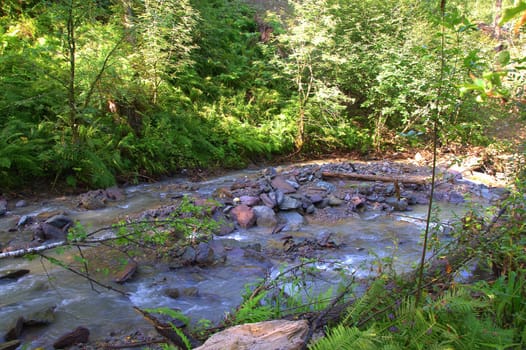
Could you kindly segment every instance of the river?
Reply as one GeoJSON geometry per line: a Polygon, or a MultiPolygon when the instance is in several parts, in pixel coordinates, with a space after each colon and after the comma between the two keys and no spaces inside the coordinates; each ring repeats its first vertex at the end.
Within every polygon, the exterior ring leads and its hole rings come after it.
{"type": "MultiPolygon", "coordinates": [[[[202,319],[218,322],[241,302],[245,285],[279,272],[279,266],[296,263],[283,255],[270,256],[266,259],[248,254],[243,248],[249,245],[263,247],[263,251],[275,246],[282,246],[284,237],[314,241],[329,231],[337,241],[340,248],[315,251],[313,256],[324,261],[317,266],[328,271],[334,283],[339,281],[339,275],[332,272],[330,262],[336,262],[358,277],[364,277],[376,271],[379,259],[389,259],[398,271],[409,270],[419,260],[421,249],[420,241],[427,205],[411,205],[411,211],[388,214],[376,211],[367,211],[332,222],[319,223],[306,221],[295,229],[273,234],[262,228],[237,229],[228,235],[214,238],[227,248],[225,263],[207,267],[192,266],[174,269],[162,264],[141,264],[133,279],[118,287],[126,292],[127,296],[100,288],[95,291],[87,280],[48,262],[38,259],[10,258],[0,260],[0,271],[27,269],[31,272],[17,280],[0,280],[0,339],[13,325],[14,320],[39,310],[54,307],[54,320],[50,325],[25,329],[22,335],[24,343],[30,347],[51,348],[51,344],[61,335],[81,325],[90,329],[90,340],[107,339],[112,334],[125,334],[140,330],[146,334],[154,334],[152,327],[132,307],[149,308],[166,307],[179,309],[195,323],[202,319]],[[175,298],[167,296],[166,290],[174,287],[195,292],[175,298]]],[[[240,178],[253,178],[261,175],[259,171],[242,171],[193,184],[184,179],[174,179],[152,184],[145,184],[124,188],[125,199],[98,210],[82,210],[76,207],[77,197],[61,197],[33,203],[21,208],[13,208],[0,221],[0,241],[4,242],[14,234],[9,231],[23,215],[35,216],[50,212],[65,212],[90,230],[110,225],[130,215],[170,203],[175,195],[190,194],[209,195],[218,188],[232,185],[240,178]]],[[[467,206],[441,203],[440,217],[442,221],[450,221],[466,210],[467,206]]],[[[103,282],[112,284],[112,280],[101,277],[103,282]]]]}

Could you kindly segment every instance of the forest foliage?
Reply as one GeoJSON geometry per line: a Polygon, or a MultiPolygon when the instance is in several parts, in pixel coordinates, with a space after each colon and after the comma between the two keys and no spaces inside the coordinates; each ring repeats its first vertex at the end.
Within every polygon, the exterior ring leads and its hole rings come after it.
{"type": "MultiPolygon", "coordinates": [[[[485,129],[512,109],[520,111],[524,80],[521,46],[506,44],[506,50],[494,50],[502,41],[495,37],[493,1],[447,2],[445,56],[445,86],[439,105],[436,100],[437,78],[440,67],[439,5],[434,1],[324,0],[288,1],[280,11],[257,12],[247,2],[238,0],[92,0],[4,1],[0,7],[0,182],[4,188],[22,187],[37,180],[78,186],[99,187],[173,174],[185,168],[234,168],[279,155],[298,153],[313,156],[331,153],[401,150],[428,142],[431,137],[431,119],[441,105],[440,138],[441,145],[483,144],[489,141],[485,129]]],[[[507,43],[520,41],[521,32],[513,34],[509,28],[507,43]]]]}

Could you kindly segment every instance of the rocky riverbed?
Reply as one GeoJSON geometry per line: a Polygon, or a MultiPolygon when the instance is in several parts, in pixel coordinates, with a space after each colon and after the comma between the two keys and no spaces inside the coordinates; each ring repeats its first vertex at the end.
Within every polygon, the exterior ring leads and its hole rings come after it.
{"type": "MultiPolygon", "coordinates": [[[[39,202],[25,202],[18,199],[4,200],[0,203],[1,223],[0,244],[3,260],[0,266],[0,286],[21,283],[36,273],[20,267],[19,259],[7,256],[23,254],[28,250],[66,242],[69,229],[79,222],[96,230],[122,220],[132,221],[163,220],[175,211],[184,196],[194,204],[208,208],[211,217],[219,223],[212,240],[200,240],[170,252],[170,261],[163,265],[156,265],[146,257],[131,259],[119,276],[120,280],[106,278],[107,284],[124,283],[116,286],[128,294],[132,305],[140,304],[145,297],[178,300],[180,310],[197,308],[191,302],[208,303],[217,309],[226,309],[218,295],[210,292],[224,283],[236,285],[229,293],[239,295],[234,301],[240,302],[239,292],[245,284],[266,276],[282,262],[293,263],[302,258],[322,259],[330,255],[341,261],[354,261],[364,258],[372,247],[383,249],[388,239],[376,239],[374,233],[393,225],[399,242],[415,246],[413,250],[418,253],[418,227],[410,231],[406,225],[423,219],[422,210],[428,203],[431,172],[423,157],[416,157],[408,161],[392,162],[383,161],[363,162],[344,160],[273,167],[242,172],[204,181],[191,181],[179,179],[127,188],[100,189],[74,197],[55,198],[39,202]],[[349,224],[353,227],[355,234],[348,233],[349,224]],[[175,279],[173,271],[182,271],[175,279]]],[[[472,160],[461,165],[442,163],[436,176],[435,200],[445,206],[462,207],[466,202],[487,205],[506,196],[507,191],[494,175],[490,176],[475,166],[482,160],[472,160]]],[[[0,335],[5,341],[28,340],[28,336],[42,339],[39,346],[50,346],[58,340],[58,334],[53,338],[44,330],[57,322],[49,316],[36,333],[30,330],[35,323],[27,322],[37,310],[19,312],[12,304],[24,304],[22,300],[0,305],[10,320],[0,324],[0,335]]],[[[119,338],[119,330],[103,327],[92,334],[91,340],[112,342],[112,334],[119,338]]],[[[137,339],[151,339],[153,335],[147,331],[135,334],[137,339]]],[[[103,250],[96,248],[89,252],[90,257],[97,257],[103,250]]],[[[48,315],[56,314],[52,305],[44,309],[48,315]]],[[[112,234],[111,230],[103,230],[104,234],[112,234]]],[[[68,311],[59,307],[58,313],[68,311]]]]}

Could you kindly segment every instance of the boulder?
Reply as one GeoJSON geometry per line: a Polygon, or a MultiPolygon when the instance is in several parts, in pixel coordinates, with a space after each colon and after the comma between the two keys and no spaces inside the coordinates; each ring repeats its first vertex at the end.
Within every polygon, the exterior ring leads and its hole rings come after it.
{"type": "Polygon", "coordinates": [[[212,336],[201,346],[193,350],[266,350],[272,349],[289,350],[298,350],[303,348],[305,338],[309,330],[309,326],[306,320],[293,321],[283,320],[274,320],[268,321],[241,325],[229,328],[212,336]]]}
{"type": "Polygon", "coordinates": [[[240,226],[241,227],[246,229],[251,227],[255,224],[256,220],[256,216],[253,209],[248,206],[244,204],[240,204],[242,205],[237,206],[232,209],[230,213],[240,226]]]}
{"type": "Polygon", "coordinates": [[[267,206],[254,206],[253,209],[256,216],[256,225],[262,227],[275,227],[278,222],[278,219],[275,212],[270,208],[267,206]]]}

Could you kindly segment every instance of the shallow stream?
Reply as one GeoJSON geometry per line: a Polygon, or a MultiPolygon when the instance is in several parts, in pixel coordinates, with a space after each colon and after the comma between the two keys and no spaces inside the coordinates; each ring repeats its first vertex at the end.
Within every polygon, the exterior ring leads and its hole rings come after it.
{"type": "MultiPolygon", "coordinates": [[[[27,269],[31,272],[16,281],[0,280],[0,339],[12,326],[17,317],[50,307],[55,307],[55,320],[48,326],[29,329],[23,333],[24,341],[31,348],[40,347],[49,348],[58,337],[81,325],[87,327],[91,331],[90,339],[105,339],[113,332],[119,334],[141,329],[154,334],[151,326],[132,307],[144,308],[167,307],[179,309],[196,323],[201,318],[217,322],[240,303],[245,285],[273,273],[286,259],[272,257],[268,260],[245,254],[239,246],[258,243],[265,247],[282,244],[284,236],[309,239],[316,239],[324,232],[330,231],[342,245],[340,249],[328,249],[318,252],[318,256],[326,260],[335,259],[362,278],[371,272],[370,264],[379,258],[392,257],[398,270],[407,270],[419,259],[421,247],[419,243],[424,224],[423,220],[428,206],[412,206],[412,211],[388,215],[375,212],[367,212],[330,224],[304,224],[296,230],[272,234],[266,230],[256,227],[245,230],[239,229],[228,235],[216,238],[229,247],[226,263],[204,268],[195,266],[176,269],[170,269],[166,266],[141,265],[133,279],[122,286],[128,297],[98,287],[99,292],[95,292],[86,280],[60,268],[38,259],[10,258],[0,260],[0,271],[20,269],[27,269]],[[174,299],[165,295],[166,288],[197,288],[198,293],[174,299]]],[[[66,211],[70,216],[92,230],[110,225],[126,217],[170,202],[172,197],[181,195],[181,185],[185,180],[177,179],[154,184],[147,184],[125,188],[126,199],[112,204],[103,209],[86,211],[76,208],[76,198],[68,197],[57,198],[14,209],[0,220],[0,241],[7,241],[14,234],[6,232],[24,215],[37,215],[41,213],[66,211]]],[[[231,185],[237,178],[254,176],[255,172],[247,171],[232,174],[186,187],[188,193],[195,191],[205,195],[214,192],[216,188],[231,185]]],[[[466,209],[463,205],[441,204],[441,220],[451,220],[466,209]]]]}

